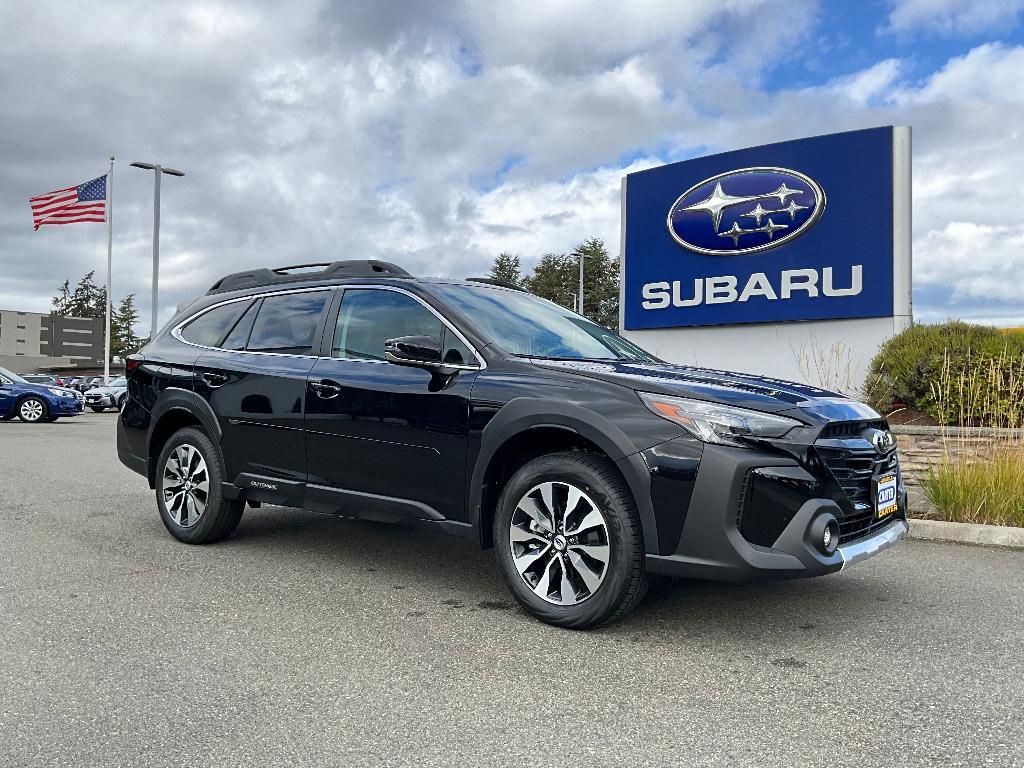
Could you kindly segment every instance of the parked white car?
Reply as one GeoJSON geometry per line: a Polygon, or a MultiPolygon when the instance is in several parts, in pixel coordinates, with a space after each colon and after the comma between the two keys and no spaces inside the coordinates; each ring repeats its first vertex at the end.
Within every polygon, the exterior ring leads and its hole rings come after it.
{"type": "Polygon", "coordinates": [[[113,379],[105,386],[95,387],[85,392],[85,404],[95,412],[101,412],[109,408],[121,409],[127,394],[127,379],[122,376],[113,379]]]}

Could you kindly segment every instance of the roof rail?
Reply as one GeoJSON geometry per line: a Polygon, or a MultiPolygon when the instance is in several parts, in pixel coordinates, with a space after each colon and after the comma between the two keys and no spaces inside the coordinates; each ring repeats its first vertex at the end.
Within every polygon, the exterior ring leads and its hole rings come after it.
{"type": "Polygon", "coordinates": [[[529,292],[523,286],[492,278],[486,277],[471,277],[466,279],[467,282],[477,283],[495,286],[523,292],[529,292]]]}
{"type": "Polygon", "coordinates": [[[305,281],[320,280],[335,278],[372,278],[377,277],[412,278],[412,275],[402,268],[389,262],[374,260],[347,260],[328,263],[316,263],[285,266],[272,269],[261,268],[229,274],[212,285],[207,294],[220,293],[239,289],[305,281]]]}

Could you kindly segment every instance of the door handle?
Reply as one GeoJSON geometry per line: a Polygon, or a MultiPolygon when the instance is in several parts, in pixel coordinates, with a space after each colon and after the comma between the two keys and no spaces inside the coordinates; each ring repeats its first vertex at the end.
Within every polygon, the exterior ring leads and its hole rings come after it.
{"type": "Polygon", "coordinates": [[[204,372],[201,376],[202,380],[209,386],[212,388],[217,388],[225,384],[229,381],[229,377],[224,374],[209,372],[204,372]]]}
{"type": "Polygon", "coordinates": [[[322,399],[332,399],[338,397],[342,392],[342,387],[339,383],[325,379],[318,382],[310,382],[309,387],[316,395],[322,399]]]}

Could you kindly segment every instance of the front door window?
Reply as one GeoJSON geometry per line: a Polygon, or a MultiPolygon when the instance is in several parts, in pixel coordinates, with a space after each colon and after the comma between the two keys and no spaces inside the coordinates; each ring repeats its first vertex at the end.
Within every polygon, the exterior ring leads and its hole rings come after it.
{"type": "Polygon", "coordinates": [[[473,356],[465,345],[444,324],[437,316],[412,297],[393,291],[370,289],[352,289],[345,292],[339,313],[332,348],[332,356],[341,359],[370,360],[385,361],[384,348],[386,340],[407,336],[428,336],[443,347],[443,361],[453,365],[469,365],[474,363],[473,356]]]}

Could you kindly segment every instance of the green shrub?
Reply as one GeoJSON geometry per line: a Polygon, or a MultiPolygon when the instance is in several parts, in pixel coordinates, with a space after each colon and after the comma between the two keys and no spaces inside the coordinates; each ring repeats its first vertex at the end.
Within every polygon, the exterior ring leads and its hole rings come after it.
{"type": "Polygon", "coordinates": [[[865,392],[866,399],[882,414],[891,411],[894,405],[905,405],[924,411],[941,423],[975,424],[989,426],[1018,426],[1020,389],[1024,371],[1024,334],[1006,334],[995,328],[955,321],[940,324],[912,326],[885,343],[870,365],[865,392]]]}
{"type": "Polygon", "coordinates": [[[923,481],[924,492],[936,509],[929,517],[956,522],[991,524],[1024,527],[1024,452],[1020,445],[1007,444],[999,448],[989,461],[946,461],[929,469],[923,481]]]}

